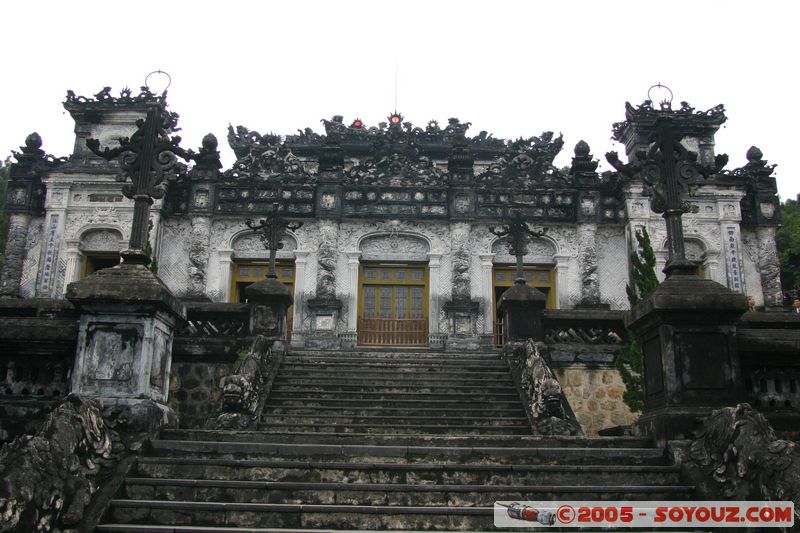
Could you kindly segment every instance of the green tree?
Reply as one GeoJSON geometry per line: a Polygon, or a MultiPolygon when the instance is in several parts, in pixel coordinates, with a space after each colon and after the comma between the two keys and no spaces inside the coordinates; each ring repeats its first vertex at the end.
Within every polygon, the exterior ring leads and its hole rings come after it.
{"type": "Polygon", "coordinates": [[[800,202],[793,200],[788,200],[780,206],[782,225],[776,233],[776,241],[780,262],[782,288],[787,291],[800,289],[800,202]]]}
{"type": "Polygon", "coordinates": [[[7,237],[9,220],[4,210],[7,191],[7,186],[8,182],[10,161],[7,158],[5,162],[0,163],[0,268],[2,268],[4,261],[4,255],[7,237]]]}
{"type": "MultiPolygon", "coordinates": [[[[630,255],[632,268],[632,284],[626,285],[626,290],[630,306],[637,304],[649,295],[659,284],[655,269],[656,259],[648,233],[644,228],[642,232],[636,231],[635,236],[641,251],[633,250],[630,255]]],[[[640,412],[644,406],[644,395],[642,383],[642,358],[641,347],[633,334],[628,331],[629,344],[622,349],[616,358],[616,367],[625,385],[626,389],[623,395],[623,400],[633,412],[640,412]]]]}

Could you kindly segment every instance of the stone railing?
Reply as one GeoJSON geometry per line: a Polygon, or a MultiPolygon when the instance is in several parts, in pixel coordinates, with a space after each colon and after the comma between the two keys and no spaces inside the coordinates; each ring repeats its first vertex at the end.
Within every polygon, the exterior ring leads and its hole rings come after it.
{"type": "Polygon", "coordinates": [[[590,344],[595,345],[604,344],[615,345],[624,343],[627,335],[624,325],[624,311],[589,310],[545,310],[542,317],[545,341],[548,344],[590,344]]]}
{"type": "Polygon", "coordinates": [[[78,331],[78,312],[68,301],[41,299],[33,300],[2,299],[0,303],[0,376],[0,441],[6,442],[18,435],[36,430],[50,411],[60,402],[70,389],[69,378],[74,360],[78,331]]]}
{"type": "Polygon", "coordinates": [[[504,355],[525,406],[525,410],[534,434],[541,435],[564,436],[579,435],[583,433],[574,413],[556,375],[550,367],[548,360],[547,347],[544,343],[529,340],[523,344],[516,344],[512,349],[509,345],[504,348],[504,355]]]}
{"type": "Polygon", "coordinates": [[[185,325],[176,333],[173,348],[173,357],[180,359],[187,357],[207,356],[216,357],[234,357],[236,353],[247,346],[250,340],[250,316],[248,304],[208,303],[191,302],[186,304],[187,320],[185,325]]]}
{"type": "Polygon", "coordinates": [[[191,428],[203,427],[209,414],[218,411],[222,404],[220,385],[222,379],[231,374],[238,357],[245,352],[252,340],[250,329],[250,312],[248,304],[186,302],[187,323],[177,332],[173,344],[173,353],[170,385],[169,406],[178,414],[180,427],[191,428]]]}
{"type": "Polygon", "coordinates": [[[794,432],[800,434],[800,396],[800,314],[792,313],[770,313],[750,312],[743,315],[737,326],[737,343],[740,356],[746,399],[753,406],[763,412],[777,430],[794,432]]]}

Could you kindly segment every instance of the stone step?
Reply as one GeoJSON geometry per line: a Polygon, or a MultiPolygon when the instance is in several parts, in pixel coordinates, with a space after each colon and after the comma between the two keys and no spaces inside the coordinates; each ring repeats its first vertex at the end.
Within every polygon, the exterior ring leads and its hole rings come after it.
{"type": "Polygon", "coordinates": [[[262,459],[231,459],[184,457],[142,457],[138,461],[137,476],[153,478],[176,478],[312,482],[381,483],[434,484],[440,485],[461,484],[484,485],[539,485],[550,484],[571,485],[582,484],[676,485],[680,483],[680,470],[678,466],[652,465],[633,466],[620,464],[600,465],[550,465],[465,463],[461,464],[417,463],[311,461],[301,461],[262,459]]]}
{"type": "Polygon", "coordinates": [[[289,431],[303,433],[308,436],[307,442],[314,440],[314,436],[319,433],[365,434],[370,435],[436,434],[477,435],[485,434],[498,435],[531,435],[531,429],[528,424],[506,425],[456,425],[434,424],[423,425],[419,424],[400,425],[396,424],[350,424],[346,425],[324,424],[298,424],[288,423],[282,424],[272,423],[270,424],[259,424],[259,429],[266,433],[279,433],[283,434],[289,431]]]}
{"type": "Polygon", "coordinates": [[[456,463],[493,462],[499,464],[592,464],[662,465],[665,460],[665,451],[659,448],[592,448],[582,447],[564,448],[560,447],[470,446],[429,446],[330,444],[307,444],[268,442],[204,441],[179,440],[153,440],[150,444],[150,454],[164,456],[185,456],[189,454],[202,454],[206,456],[222,458],[258,458],[264,456],[289,460],[326,460],[368,462],[425,463],[437,462],[456,463]]]}
{"type": "Polygon", "coordinates": [[[334,362],[315,362],[301,363],[289,361],[284,361],[281,366],[284,371],[296,373],[323,372],[333,373],[350,371],[360,373],[385,374],[383,373],[414,374],[429,372],[448,373],[456,375],[475,374],[486,372],[508,372],[508,366],[503,361],[478,363],[444,364],[437,364],[430,362],[401,362],[397,363],[361,362],[338,363],[334,362]]]}
{"type": "Polygon", "coordinates": [[[513,387],[513,382],[508,372],[498,374],[478,373],[472,376],[464,376],[460,377],[444,376],[434,372],[415,374],[403,374],[383,373],[372,375],[363,375],[345,372],[337,375],[312,372],[293,375],[281,371],[276,377],[274,383],[279,384],[302,384],[307,383],[321,385],[339,384],[343,382],[348,384],[365,386],[374,385],[401,384],[436,386],[462,385],[479,386],[490,384],[501,384],[513,387]]]}
{"type": "Polygon", "coordinates": [[[508,372],[508,365],[502,361],[490,361],[475,363],[464,362],[438,363],[429,361],[385,362],[378,361],[362,362],[355,361],[347,362],[315,361],[304,362],[292,361],[284,361],[282,365],[284,370],[298,373],[322,371],[334,372],[339,371],[350,371],[368,373],[395,373],[412,374],[435,371],[445,373],[452,373],[457,375],[486,372],[508,372]]]}
{"type": "Polygon", "coordinates": [[[443,530],[460,531],[493,529],[493,507],[419,507],[332,505],[276,504],[136,500],[113,500],[111,504],[112,517],[115,521],[130,524],[184,525],[188,523],[203,526],[241,526],[251,528],[269,527],[274,528],[323,528],[373,530],[443,530]]]}
{"type": "Polygon", "coordinates": [[[433,401],[446,399],[483,400],[519,400],[519,393],[510,387],[498,387],[487,390],[475,387],[440,390],[416,390],[412,387],[402,387],[386,390],[380,387],[372,387],[370,391],[360,387],[355,387],[351,390],[326,390],[322,387],[284,386],[274,387],[267,401],[275,395],[281,400],[299,393],[302,397],[309,395],[329,399],[377,399],[384,398],[388,400],[399,399],[412,399],[433,401]]]}
{"type": "Polygon", "coordinates": [[[324,385],[304,384],[300,385],[282,384],[275,384],[272,390],[277,394],[287,394],[297,392],[305,394],[334,395],[339,397],[364,396],[368,394],[385,396],[391,394],[415,398],[423,396],[469,396],[481,398],[504,398],[508,396],[520,397],[517,391],[509,386],[486,387],[474,386],[447,386],[449,387],[402,385],[395,386],[387,385],[365,386],[341,384],[337,385],[324,385]]]}
{"type": "Polygon", "coordinates": [[[334,409],[341,407],[351,408],[374,407],[382,409],[391,408],[406,408],[410,409],[430,407],[434,405],[448,408],[456,406],[473,409],[479,409],[484,407],[494,409],[501,408],[518,409],[522,408],[518,394],[512,398],[500,400],[483,399],[479,401],[469,397],[441,398],[433,402],[427,399],[408,399],[408,394],[385,400],[378,398],[352,398],[344,399],[339,397],[327,398],[321,398],[317,396],[298,396],[286,394],[271,394],[266,400],[266,407],[300,407],[307,408],[322,407],[334,409]]]}
{"type": "Polygon", "coordinates": [[[524,416],[510,417],[484,417],[426,416],[387,417],[383,416],[352,416],[336,414],[321,415],[317,414],[305,415],[287,415],[263,413],[260,420],[261,424],[267,426],[289,425],[293,424],[298,427],[306,425],[329,426],[367,427],[418,426],[451,426],[455,427],[484,426],[498,427],[521,426],[529,428],[528,418],[524,416]]]}
{"type": "Polygon", "coordinates": [[[291,503],[309,505],[376,505],[407,506],[492,506],[496,500],[596,500],[604,498],[616,500],[634,500],[638,499],[663,500],[687,498],[694,487],[681,485],[613,485],[609,484],[559,485],[455,485],[318,482],[234,481],[226,480],[129,478],[125,482],[125,495],[132,500],[191,501],[281,504],[291,503]]]}
{"type": "Polygon", "coordinates": [[[264,410],[264,414],[296,417],[301,416],[330,416],[334,415],[359,417],[368,416],[396,417],[419,416],[476,417],[525,417],[521,406],[501,408],[494,407],[486,408],[399,408],[387,406],[383,407],[357,407],[335,406],[307,406],[303,405],[293,406],[275,405],[271,406],[267,405],[264,410]]]}
{"type": "Polygon", "coordinates": [[[388,348],[383,350],[375,349],[363,349],[330,351],[308,350],[291,348],[286,359],[319,359],[323,360],[364,359],[379,359],[383,360],[400,359],[423,360],[487,360],[492,359],[499,360],[503,358],[498,351],[472,352],[450,352],[421,349],[396,349],[388,348]]]}
{"type": "MultiPolygon", "coordinates": [[[[447,447],[451,446],[468,447],[480,447],[491,446],[495,447],[540,448],[590,448],[597,449],[620,448],[630,448],[653,449],[653,443],[649,438],[631,436],[613,437],[589,437],[567,436],[560,437],[527,435],[519,436],[498,435],[465,436],[451,435],[446,436],[436,435],[419,435],[419,446],[432,446],[447,447]]],[[[191,429],[168,429],[161,432],[161,439],[171,441],[236,442],[246,442],[263,443],[276,436],[255,430],[241,431],[191,429]]],[[[411,435],[400,437],[407,443],[400,443],[397,438],[386,436],[386,445],[415,446],[412,441],[415,437],[411,435]]],[[[343,438],[350,436],[344,435],[336,435],[343,438]]]]}

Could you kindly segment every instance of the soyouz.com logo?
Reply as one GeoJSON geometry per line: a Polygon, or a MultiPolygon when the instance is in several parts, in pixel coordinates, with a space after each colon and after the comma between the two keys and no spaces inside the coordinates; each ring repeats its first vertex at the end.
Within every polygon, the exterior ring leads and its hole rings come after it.
{"type": "Polygon", "coordinates": [[[571,501],[563,502],[541,501],[499,501],[494,504],[494,524],[498,527],[562,527],[632,527],[646,527],[650,528],[667,527],[790,527],[794,525],[794,502],[758,501],[571,501]]]}

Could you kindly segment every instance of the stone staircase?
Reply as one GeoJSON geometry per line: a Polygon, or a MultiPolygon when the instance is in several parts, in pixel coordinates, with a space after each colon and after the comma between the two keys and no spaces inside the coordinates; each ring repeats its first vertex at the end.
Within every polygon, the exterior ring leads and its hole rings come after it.
{"type": "Polygon", "coordinates": [[[506,365],[497,353],[459,354],[413,351],[377,351],[327,352],[297,351],[286,357],[275,380],[257,431],[168,430],[161,434],[131,472],[98,532],[161,532],[305,530],[437,530],[468,531],[493,529],[493,502],[497,500],[678,500],[692,497],[692,487],[680,484],[678,469],[666,463],[665,451],[640,438],[549,438],[532,436],[519,396],[506,365]]]}

